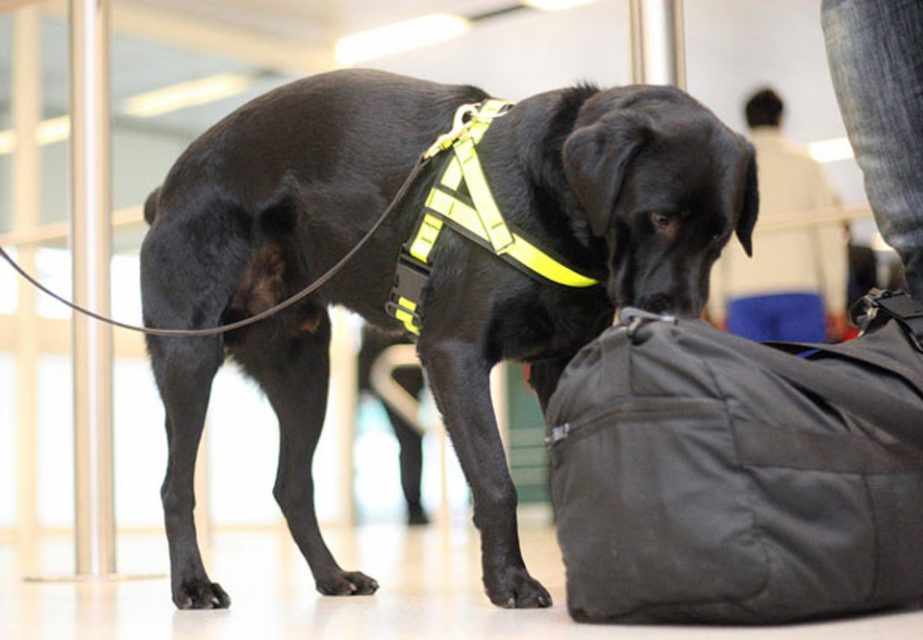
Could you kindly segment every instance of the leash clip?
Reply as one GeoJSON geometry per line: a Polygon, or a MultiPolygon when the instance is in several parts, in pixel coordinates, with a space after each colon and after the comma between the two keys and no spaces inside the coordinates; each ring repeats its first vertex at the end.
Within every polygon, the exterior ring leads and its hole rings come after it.
{"type": "Polygon", "coordinates": [[[441,152],[450,148],[463,134],[473,120],[473,116],[478,112],[478,104],[465,104],[458,108],[455,114],[452,128],[449,132],[439,135],[436,140],[423,154],[423,158],[428,159],[437,155],[441,152]]]}

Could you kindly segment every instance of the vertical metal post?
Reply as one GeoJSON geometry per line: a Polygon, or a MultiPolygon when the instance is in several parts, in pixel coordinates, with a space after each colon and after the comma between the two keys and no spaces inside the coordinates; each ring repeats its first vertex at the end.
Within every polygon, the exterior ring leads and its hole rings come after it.
{"type": "MultiPolygon", "coordinates": [[[[31,229],[39,225],[41,200],[40,153],[37,136],[41,113],[41,72],[40,9],[36,5],[19,9],[14,18],[12,71],[13,83],[13,115],[16,144],[13,159],[13,190],[14,230],[31,229]]],[[[17,300],[15,361],[16,365],[17,465],[17,538],[24,575],[36,571],[37,500],[38,402],[37,386],[38,378],[39,339],[36,318],[36,291],[23,280],[19,281],[17,300]]],[[[19,263],[30,273],[36,272],[36,247],[22,244],[18,252],[19,263]]]]}
{"type": "MultiPolygon", "coordinates": [[[[338,524],[349,526],[356,524],[356,507],[354,498],[353,449],[354,451],[356,410],[358,403],[357,380],[358,373],[357,356],[358,351],[357,332],[351,329],[348,311],[336,308],[331,315],[332,328],[331,351],[331,368],[330,389],[337,389],[334,398],[336,402],[335,415],[341,421],[335,427],[340,473],[337,504],[341,507],[336,519],[338,524]]],[[[330,412],[324,419],[329,419],[330,412]]]]}
{"type": "MultiPolygon", "coordinates": [[[[73,257],[73,292],[75,301],[104,315],[109,315],[111,235],[110,217],[111,203],[110,177],[109,91],[109,0],[70,0],[71,108],[71,161],[73,210],[71,230],[71,246],[73,257]]],[[[116,573],[113,479],[112,372],[112,332],[108,325],[73,314],[73,378],[74,382],[76,569],[78,575],[102,576],[116,573]]]]}
{"type": "Polygon", "coordinates": [[[683,0],[630,0],[632,83],[645,84],[675,85],[685,89],[686,81],[683,10],[683,0]]]}

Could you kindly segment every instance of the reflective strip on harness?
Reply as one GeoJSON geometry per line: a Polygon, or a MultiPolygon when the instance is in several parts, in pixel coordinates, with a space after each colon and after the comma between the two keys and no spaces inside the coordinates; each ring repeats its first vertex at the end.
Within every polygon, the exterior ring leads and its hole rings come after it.
{"type": "Polygon", "coordinates": [[[416,335],[419,335],[419,330],[414,321],[417,304],[403,297],[399,297],[398,302],[398,306],[394,312],[394,316],[404,324],[406,330],[416,335]]]}
{"type": "Polygon", "coordinates": [[[454,191],[458,190],[462,180],[462,171],[460,163],[456,157],[452,157],[445,168],[440,184],[454,191]]]}
{"type": "Polygon", "coordinates": [[[578,288],[584,288],[600,284],[597,280],[587,277],[569,268],[556,260],[514,232],[513,237],[513,243],[507,251],[506,255],[547,279],[561,285],[578,288]]]}
{"type": "Polygon", "coordinates": [[[505,253],[513,242],[512,234],[508,228],[502,215],[498,208],[489,188],[476,152],[473,140],[469,139],[461,139],[454,147],[454,152],[460,163],[463,176],[482,226],[486,231],[490,243],[495,253],[500,254],[505,253]]]}
{"type": "MultiPolygon", "coordinates": [[[[561,285],[580,288],[598,285],[597,280],[584,276],[561,263],[518,234],[512,232],[510,244],[501,255],[528,268],[546,279],[561,285]]],[[[428,208],[444,216],[446,220],[480,239],[486,248],[491,248],[490,238],[477,211],[465,203],[438,189],[433,189],[425,202],[428,208]]]]}
{"type": "Polygon", "coordinates": [[[428,263],[428,257],[430,252],[435,244],[443,225],[443,221],[437,217],[430,214],[425,214],[422,221],[419,229],[410,247],[409,251],[412,256],[424,263],[428,263]]]}
{"type": "Polygon", "coordinates": [[[457,110],[452,131],[440,136],[426,153],[431,156],[452,148],[454,153],[446,162],[442,174],[427,196],[422,214],[413,236],[402,249],[394,285],[386,305],[387,312],[400,321],[410,334],[419,335],[422,319],[420,300],[429,272],[430,256],[446,223],[481,246],[507,262],[556,284],[572,287],[587,287],[598,285],[598,281],[572,270],[509,228],[493,197],[477,153],[476,148],[494,119],[504,114],[510,103],[502,100],[488,100],[480,105],[464,105],[457,110]],[[462,182],[470,195],[470,202],[463,196],[452,195],[460,192],[462,182]]]}

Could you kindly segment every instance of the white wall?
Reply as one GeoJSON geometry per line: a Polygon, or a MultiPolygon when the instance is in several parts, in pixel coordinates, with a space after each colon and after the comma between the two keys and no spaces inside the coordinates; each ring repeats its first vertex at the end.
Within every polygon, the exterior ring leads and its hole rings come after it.
{"type": "MultiPolygon", "coordinates": [[[[688,0],[685,4],[688,91],[736,131],[744,131],[743,102],[751,91],[771,84],[787,101],[786,133],[802,143],[845,135],[827,67],[817,0],[801,0],[778,3],[759,0],[688,0]]],[[[630,82],[628,0],[601,0],[595,4],[559,13],[519,12],[478,27],[454,41],[431,48],[377,60],[373,65],[396,72],[443,81],[476,84],[499,96],[517,99],[545,90],[561,87],[579,80],[591,80],[606,86],[630,82]]],[[[845,203],[863,202],[865,198],[858,166],[851,160],[827,165],[828,176],[845,203]]]]}

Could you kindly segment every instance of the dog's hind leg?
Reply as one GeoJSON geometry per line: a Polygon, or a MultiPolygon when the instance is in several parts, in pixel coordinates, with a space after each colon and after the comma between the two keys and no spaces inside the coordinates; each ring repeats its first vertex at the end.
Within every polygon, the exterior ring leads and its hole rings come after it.
{"type": "Polygon", "coordinates": [[[231,599],[218,584],[210,581],[201,559],[193,516],[195,503],[194,490],[194,469],[213,378],[223,359],[219,339],[215,337],[199,338],[171,338],[149,337],[148,341],[155,375],[166,412],[166,426],[169,449],[166,475],[161,489],[171,566],[171,581],[173,601],[181,609],[228,608],[231,599]]]}
{"type": "Polygon", "coordinates": [[[318,307],[310,313],[310,321],[304,324],[304,330],[294,336],[283,335],[270,325],[255,328],[244,342],[240,350],[232,349],[234,356],[260,384],[277,415],[280,431],[279,460],[273,494],[283,512],[294,540],[309,564],[319,592],[326,595],[362,595],[374,593],[379,586],[375,580],[361,573],[341,569],[322,538],[315,511],[312,460],[324,422],[328,390],[330,362],[329,353],[331,330],[329,316],[324,309],[318,307]],[[259,346],[252,350],[245,348],[249,341],[259,346]]]}
{"type": "MultiPolygon", "coordinates": [[[[172,598],[180,609],[226,608],[231,603],[228,595],[208,578],[200,554],[193,517],[195,502],[193,478],[213,378],[224,359],[223,338],[219,336],[201,337],[164,337],[148,335],[147,342],[153,372],[164,405],[169,452],[166,472],[161,492],[170,554],[172,598]]],[[[141,250],[141,284],[145,326],[161,328],[200,328],[217,326],[246,263],[248,247],[244,231],[234,215],[200,215],[189,223],[171,224],[168,217],[155,224],[146,237],[141,250]]]]}

